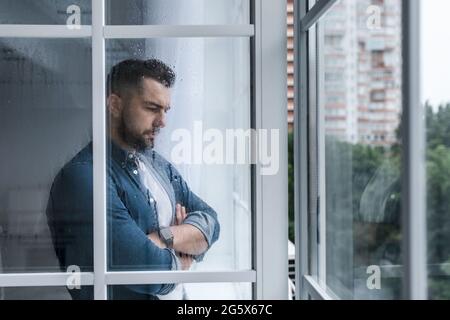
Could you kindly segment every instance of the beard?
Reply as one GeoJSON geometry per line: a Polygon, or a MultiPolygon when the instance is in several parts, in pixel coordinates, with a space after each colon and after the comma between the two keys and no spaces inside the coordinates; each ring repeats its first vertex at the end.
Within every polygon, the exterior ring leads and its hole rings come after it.
{"type": "Polygon", "coordinates": [[[122,139],[125,143],[138,151],[142,152],[154,147],[154,138],[158,132],[159,132],[160,128],[155,128],[151,130],[144,131],[143,133],[139,133],[136,128],[133,127],[133,123],[130,120],[126,112],[124,112],[119,123],[118,132],[122,139]],[[149,136],[153,133],[153,137],[149,136]]]}

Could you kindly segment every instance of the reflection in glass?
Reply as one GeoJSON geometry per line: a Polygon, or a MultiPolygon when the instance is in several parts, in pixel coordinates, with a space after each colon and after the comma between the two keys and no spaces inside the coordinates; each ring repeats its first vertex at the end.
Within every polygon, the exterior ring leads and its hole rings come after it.
{"type": "MultiPolygon", "coordinates": [[[[8,287],[4,288],[0,288],[0,300],[71,300],[71,297],[66,287],[8,287]]],[[[89,290],[93,291],[93,286],[87,286],[89,290]]]]}
{"type": "MultiPolygon", "coordinates": [[[[188,300],[252,300],[252,283],[184,283],[185,293],[185,299],[188,300]]],[[[120,293],[123,286],[116,285],[116,286],[108,286],[109,292],[108,299],[112,299],[116,300],[121,299],[120,293]],[[110,290],[114,287],[114,291],[110,290]]]]}
{"type": "Polygon", "coordinates": [[[0,24],[32,24],[55,25],[73,24],[78,21],[81,25],[91,25],[91,0],[38,0],[2,0],[0,3],[0,24]]]}
{"type": "Polygon", "coordinates": [[[425,107],[427,143],[426,153],[427,173],[427,223],[428,245],[428,276],[429,299],[450,299],[450,204],[449,200],[450,190],[450,94],[448,88],[450,81],[450,47],[449,42],[443,39],[449,39],[450,24],[446,13],[450,10],[450,2],[443,0],[420,1],[421,7],[421,62],[421,82],[422,103],[425,107]]]}
{"type": "Polygon", "coordinates": [[[106,0],[107,20],[107,24],[114,25],[197,25],[229,24],[250,24],[250,1],[248,0],[176,0],[106,0]]]}
{"type": "MultiPolygon", "coordinates": [[[[200,128],[205,132],[209,129],[216,129],[224,135],[227,129],[241,129],[246,130],[250,127],[249,44],[248,39],[150,39],[146,40],[107,40],[107,71],[114,64],[128,57],[158,57],[172,67],[177,75],[175,84],[171,91],[171,107],[166,116],[166,127],[161,130],[155,142],[155,150],[172,163],[177,162],[174,151],[180,140],[173,134],[182,130],[196,135],[193,139],[201,138],[202,132],[200,128]]],[[[217,270],[230,269],[234,270],[250,268],[251,263],[250,252],[250,167],[246,164],[207,164],[192,157],[175,165],[192,190],[218,212],[221,225],[221,238],[208,254],[209,258],[197,267],[217,270]]]]}
{"type": "MultiPolygon", "coordinates": [[[[90,56],[91,43],[87,40],[25,39],[0,38],[0,93],[2,100],[0,107],[0,146],[3,151],[0,169],[0,272],[51,272],[60,270],[47,221],[46,212],[52,182],[61,167],[89,141],[91,132],[91,60],[90,56]]],[[[71,216],[72,222],[83,224],[78,216],[71,216]]]]}
{"type": "Polygon", "coordinates": [[[402,103],[401,92],[401,0],[372,1],[368,0],[343,0],[336,3],[326,15],[321,24],[322,67],[321,110],[325,133],[324,142],[325,155],[326,207],[326,279],[328,287],[340,297],[347,299],[399,299],[401,292],[401,224],[400,201],[401,189],[400,164],[401,148],[399,130],[402,103]]]}
{"type": "MultiPolygon", "coordinates": [[[[250,129],[250,98],[249,39],[191,39],[107,40],[107,68],[110,79],[108,89],[109,139],[108,166],[112,179],[108,179],[108,211],[111,215],[108,233],[110,270],[118,271],[143,270],[180,270],[180,265],[170,264],[175,260],[170,256],[182,251],[176,243],[176,233],[173,250],[160,252],[153,246],[165,236],[160,230],[177,224],[175,212],[177,202],[186,207],[187,217],[184,224],[196,226],[205,236],[210,246],[207,252],[190,253],[196,258],[189,270],[246,270],[251,269],[250,162],[241,164],[233,158],[229,163],[226,152],[235,152],[225,149],[227,139],[234,139],[235,148],[239,148],[234,135],[236,129],[243,131],[250,129]],[[125,92],[118,84],[124,82],[123,88],[135,88],[127,75],[146,69],[139,90],[133,89],[125,92]],[[218,146],[215,161],[209,161],[206,156],[208,146],[224,138],[218,146]],[[143,62],[128,59],[152,59],[147,65],[143,62]],[[172,77],[167,76],[173,71],[176,75],[175,82],[171,86],[172,77]],[[153,70],[164,70],[161,74],[153,74],[153,70]],[[146,131],[154,131],[155,135],[146,135],[146,131]],[[122,111],[116,112],[116,107],[122,111]]],[[[178,299],[184,297],[182,284],[168,294],[167,285],[131,286],[132,293],[156,295],[160,298],[178,299]]],[[[114,296],[125,297],[118,290],[114,296]]]]}

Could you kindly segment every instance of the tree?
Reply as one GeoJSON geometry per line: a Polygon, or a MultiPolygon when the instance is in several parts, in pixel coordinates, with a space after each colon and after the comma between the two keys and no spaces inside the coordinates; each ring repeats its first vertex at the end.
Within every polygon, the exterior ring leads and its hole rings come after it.
{"type": "MultiPolygon", "coordinates": [[[[380,257],[378,251],[386,245],[390,252],[401,252],[400,208],[401,202],[401,165],[402,149],[400,124],[397,134],[399,142],[389,148],[382,148],[359,144],[352,144],[327,137],[326,147],[327,153],[327,209],[335,213],[334,230],[330,235],[335,242],[339,242],[339,238],[347,232],[354,232],[353,236],[359,247],[355,247],[351,254],[356,257],[364,252],[366,261],[360,260],[361,264],[372,262],[380,257]],[[373,179],[380,175],[384,177],[388,176],[391,183],[385,194],[386,200],[382,207],[382,216],[397,217],[397,222],[382,223],[378,222],[360,223],[364,219],[364,207],[361,202],[374,187],[373,179]],[[350,209],[353,215],[353,223],[357,225],[352,231],[350,226],[341,223],[345,212],[350,209]],[[370,241],[368,235],[374,227],[376,233],[370,241]]],[[[450,239],[450,103],[435,109],[427,102],[426,107],[427,148],[426,152],[427,178],[426,184],[427,196],[428,263],[443,267],[439,276],[430,275],[429,280],[430,299],[450,299],[450,239]]],[[[294,175],[293,152],[293,136],[291,132],[289,139],[289,238],[294,241],[294,175]]],[[[335,248],[337,256],[345,254],[339,243],[331,243],[330,246],[335,248]]],[[[395,259],[397,263],[402,263],[400,259],[395,259]]],[[[383,187],[375,185],[375,189],[383,187]]]]}
{"type": "Polygon", "coordinates": [[[450,270],[443,268],[444,263],[450,264],[450,151],[450,103],[445,106],[440,106],[436,111],[427,103],[426,108],[427,134],[427,218],[428,252],[428,262],[432,268],[429,269],[440,271],[443,274],[439,275],[430,274],[429,279],[429,294],[431,299],[450,299],[450,270]],[[432,266],[439,266],[442,268],[436,268],[432,266]]]}

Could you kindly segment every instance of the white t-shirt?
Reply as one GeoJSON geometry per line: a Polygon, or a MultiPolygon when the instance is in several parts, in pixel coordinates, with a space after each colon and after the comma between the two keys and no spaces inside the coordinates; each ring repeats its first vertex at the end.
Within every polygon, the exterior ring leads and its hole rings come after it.
{"type": "MultiPolygon", "coordinates": [[[[148,167],[143,161],[139,160],[139,168],[141,181],[146,188],[148,189],[156,203],[159,225],[161,227],[169,227],[172,223],[173,217],[172,213],[173,211],[172,204],[168,195],[166,191],[159,181],[155,175],[157,174],[152,167],[148,167]]],[[[184,297],[184,289],[182,284],[178,284],[173,291],[166,295],[158,295],[158,298],[162,300],[182,300],[184,297]]]]}

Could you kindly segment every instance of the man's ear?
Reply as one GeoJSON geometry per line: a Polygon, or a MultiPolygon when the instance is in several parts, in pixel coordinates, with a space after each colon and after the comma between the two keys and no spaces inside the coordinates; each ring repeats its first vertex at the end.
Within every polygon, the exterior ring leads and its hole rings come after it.
{"type": "Polygon", "coordinates": [[[121,117],[123,106],[123,102],[121,98],[117,95],[113,93],[107,98],[107,104],[109,112],[111,116],[111,117],[116,118],[116,119],[121,117]]]}

